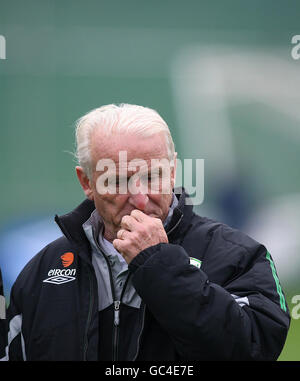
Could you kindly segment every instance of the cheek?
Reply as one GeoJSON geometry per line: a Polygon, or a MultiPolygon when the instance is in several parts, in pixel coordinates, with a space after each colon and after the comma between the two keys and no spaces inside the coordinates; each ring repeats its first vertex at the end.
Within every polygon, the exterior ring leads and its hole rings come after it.
{"type": "Polygon", "coordinates": [[[155,205],[160,205],[162,203],[163,199],[163,196],[165,195],[159,194],[148,194],[149,199],[153,202],[151,203],[157,204],[155,205]]]}
{"type": "Polygon", "coordinates": [[[126,195],[101,195],[101,197],[98,193],[94,198],[95,205],[100,215],[104,217],[109,217],[107,218],[112,219],[120,213],[127,203],[128,196],[126,195]]]}
{"type": "Polygon", "coordinates": [[[172,195],[168,194],[160,194],[156,195],[148,195],[150,200],[152,201],[152,203],[159,207],[162,211],[164,215],[169,209],[169,207],[171,203],[172,195]]]}

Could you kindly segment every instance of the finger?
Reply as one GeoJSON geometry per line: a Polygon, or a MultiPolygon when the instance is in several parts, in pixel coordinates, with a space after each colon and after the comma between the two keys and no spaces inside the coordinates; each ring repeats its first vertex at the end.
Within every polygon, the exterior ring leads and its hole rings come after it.
{"type": "Polygon", "coordinates": [[[143,222],[149,218],[151,218],[141,211],[137,209],[135,209],[131,212],[130,216],[134,218],[139,222],[143,222]]]}
{"type": "Polygon", "coordinates": [[[113,243],[114,248],[122,254],[122,251],[125,249],[124,240],[119,239],[115,239],[112,243],[113,243]]]}
{"type": "Polygon", "coordinates": [[[121,221],[121,227],[126,229],[130,231],[136,230],[138,226],[138,221],[133,217],[128,215],[124,215],[121,221]]]}
{"type": "Polygon", "coordinates": [[[128,233],[128,231],[124,229],[120,229],[117,233],[117,238],[121,240],[127,239],[126,238],[126,233],[128,233]]]}
{"type": "Polygon", "coordinates": [[[127,242],[123,240],[117,239],[116,238],[113,242],[113,245],[115,248],[122,256],[128,264],[129,264],[132,259],[138,254],[139,250],[134,249],[131,245],[128,244],[128,240],[127,242]]]}

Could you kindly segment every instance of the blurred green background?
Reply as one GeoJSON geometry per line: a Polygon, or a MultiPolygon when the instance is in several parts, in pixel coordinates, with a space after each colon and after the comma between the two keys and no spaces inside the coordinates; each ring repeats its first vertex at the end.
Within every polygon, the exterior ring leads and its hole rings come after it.
{"type": "Polygon", "coordinates": [[[6,39],[6,60],[0,60],[0,143],[1,159],[0,238],[0,260],[7,299],[11,285],[20,269],[51,237],[60,234],[53,221],[54,214],[62,214],[74,208],[84,197],[75,176],[73,156],[69,153],[74,150],[74,122],[87,111],[104,104],[125,102],[139,104],[156,109],[169,124],[180,158],[205,158],[205,198],[203,203],[195,207],[198,213],[221,220],[244,231],[265,244],[273,256],[290,311],[294,311],[288,338],[279,360],[300,360],[300,320],[291,299],[300,293],[300,257],[300,190],[299,162],[300,144],[299,111],[300,62],[291,57],[291,37],[300,33],[299,18],[300,2],[263,0],[244,1],[112,0],[108,1],[96,0],[26,0],[0,0],[0,34],[6,39]]]}

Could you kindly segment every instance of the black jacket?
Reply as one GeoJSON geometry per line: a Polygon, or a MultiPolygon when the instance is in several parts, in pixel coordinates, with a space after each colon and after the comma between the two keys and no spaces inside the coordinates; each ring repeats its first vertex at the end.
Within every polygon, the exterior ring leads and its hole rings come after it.
{"type": "Polygon", "coordinates": [[[169,243],[153,246],[139,253],[129,265],[130,274],[134,286],[143,301],[139,309],[131,309],[122,303],[115,303],[100,314],[98,310],[97,281],[91,261],[91,250],[81,225],[87,220],[95,207],[92,201],[86,200],[70,213],[55,219],[65,236],[49,244],[28,263],[18,277],[12,289],[8,316],[10,324],[9,345],[9,359],[46,360],[217,360],[276,360],[285,342],[290,321],[288,309],[272,258],[264,246],[246,235],[223,224],[194,214],[191,206],[185,205],[185,194],[182,194],[167,229],[169,243]],[[74,258],[72,264],[62,262],[61,255],[73,252],[74,258]],[[201,261],[201,268],[190,263],[191,256],[201,261]],[[119,323],[114,325],[114,313],[119,310],[119,323]]]}

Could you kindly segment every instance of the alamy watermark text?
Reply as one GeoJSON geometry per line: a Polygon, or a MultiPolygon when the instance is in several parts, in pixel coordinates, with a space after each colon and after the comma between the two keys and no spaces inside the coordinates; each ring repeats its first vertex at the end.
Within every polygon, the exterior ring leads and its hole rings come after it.
{"type": "Polygon", "coordinates": [[[133,195],[140,194],[149,194],[153,195],[162,194],[169,194],[172,190],[176,177],[176,187],[180,190],[183,186],[190,196],[186,200],[186,204],[200,205],[204,199],[204,159],[184,159],[182,163],[181,159],[171,160],[164,158],[153,158],[147,161],[138,158],[127,161],[127,151],[120,151],[118,161],[116,162],[109,158],[104,158],[99,160],[96,165],[97,178],[96,183],[96,187],[98,194],[104,195],[125,194],[129,193],[133,195]]]}
{"type": "Polygon", "coordinates": [[[6,58],[6,40],[4,36],[2,35],[0,35],[0,59],[5,60],[6,58]]]}

